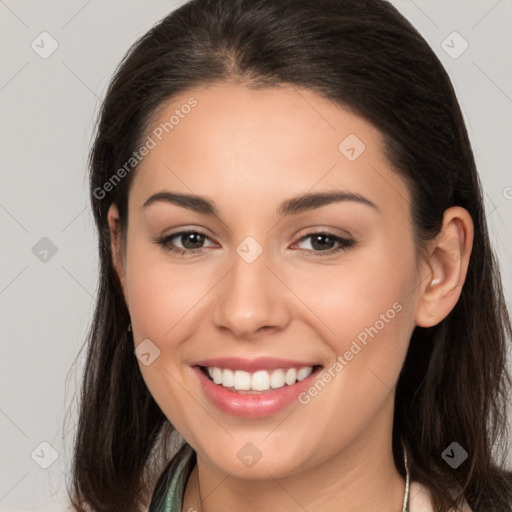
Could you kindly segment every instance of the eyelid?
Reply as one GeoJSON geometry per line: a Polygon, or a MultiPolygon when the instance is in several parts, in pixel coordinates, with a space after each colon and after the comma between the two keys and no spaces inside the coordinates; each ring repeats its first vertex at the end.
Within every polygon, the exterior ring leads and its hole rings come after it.
{"type": "Polygon", "coordinates": [[[191,225],[192,226],[187,226],[175,228],[177,230],[166,233],[162,235],[155,237],[159,239],[171,238],[171,237],[192,232],[201,234],[211,239],[211,237],[205,229],[191,225]]]}
{"type": "Polygon", "coordinates": [[[315,226],[303,228],[297,232],[294,236],[299,236],[299,239],[301,239],[305,236],[313,234],[325,234],[340,238],[347,239],[353,239],[354,235],[348,231],[344,229],[328,226],[319,227],[315,226]],[[299,235],[300,233],[304,233],[304,235],[299,235]]]}

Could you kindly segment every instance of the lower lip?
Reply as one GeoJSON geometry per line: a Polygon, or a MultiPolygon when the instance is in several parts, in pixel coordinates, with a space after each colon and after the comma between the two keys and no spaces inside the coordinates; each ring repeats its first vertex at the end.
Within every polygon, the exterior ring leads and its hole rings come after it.
{"type": "Polygon", "coordinates": [[[286,385],[275,390],[271,390],[253,394],[239,393],[228,389],[209,380],[199,367],[191,368],[196,372],[203,390],[212,403],[225,413],[236,416],[247,418],[256,418],[263,417],[275,414],[283,410],[295,401],[298,401],[299,394],[309,388],[312,382],[316,378],[320,368],[314,371],[306,378],[292,385],[286,385]]]}

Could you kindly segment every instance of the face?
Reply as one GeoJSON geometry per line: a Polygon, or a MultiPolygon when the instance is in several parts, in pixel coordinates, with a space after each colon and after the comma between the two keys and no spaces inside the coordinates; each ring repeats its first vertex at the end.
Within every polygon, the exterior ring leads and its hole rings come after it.
{"type": "Polygon", "coordinates": [[[408,188],[385,158],[380,133],[361,118],[309,91],[283,87],[253,91],[241,85],[218,84],[205,88],[192,89],[163,108],[146,134],[156,142],[137,168],[130,190],[126,251],[118,268],[131,318],[135,344],[143,355],[138,362],[146,384],[165,415],[197,452],[202,463],[235,476],[255,478],[286,476],[324,464],[339,454],[348,455],[363,446],[390,444],[395,387],[414,325],[421,279],[411,220],[408,188]],[[178,108],[183,115],[168,133],[157,128],[169,120],[178,108]],[[180,109],[191,97],[198,103],[192,108],[180,109]]]}

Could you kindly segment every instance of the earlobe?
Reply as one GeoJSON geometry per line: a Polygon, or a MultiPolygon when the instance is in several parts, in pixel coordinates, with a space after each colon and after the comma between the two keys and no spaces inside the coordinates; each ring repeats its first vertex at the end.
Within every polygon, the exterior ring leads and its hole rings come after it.
{"type": "Polygon", "coordinates": [[[460,207],[453,207],[445,210],[441,231],[431,244],[428,256],[424,262],[425,276],[421,284],[421,294],[416,313],[416,325],[423,327],[432,327],[442,321],[451,311],[459,299],[466,276],[469,264],[473,241],[473,223],[468,211],[460,207]]]}
{"type": "Polygon", "coordinates": [[[125,278],[124,267],[121,243],[121,230],[120,225],[119,212],[116,204],[113,202],[108,211],[108,215],[107,215],[110,233],[112,261],[122,287],[124,292],[124,286],[125,278]]]}

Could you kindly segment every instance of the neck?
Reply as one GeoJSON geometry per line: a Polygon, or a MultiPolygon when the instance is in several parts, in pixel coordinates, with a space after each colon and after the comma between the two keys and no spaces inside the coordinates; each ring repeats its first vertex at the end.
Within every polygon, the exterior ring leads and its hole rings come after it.
{"type": "Polygon", "coordinates": [[[251,480],[238,478],[225,474],[212,466],[198,454],[197,463],[188,481],[185,493],[183,507],[184,511],[195,510],[202,512],[221,510],[228,512],[240,511],[253,512],[264,510],[269,512],[286,510],[293,511],[324,512],[328,511],[345,512],[366,512],[370,511],[389,512],[401,511],[405,492],[405,479],[399,473],[395,466],[391,446],[391,421],[387,429],[379,424],[373,433],[365,431],[345,447],[319,465],[283,478],[273,478],[270,474],[268,479],[251,480]]]}

